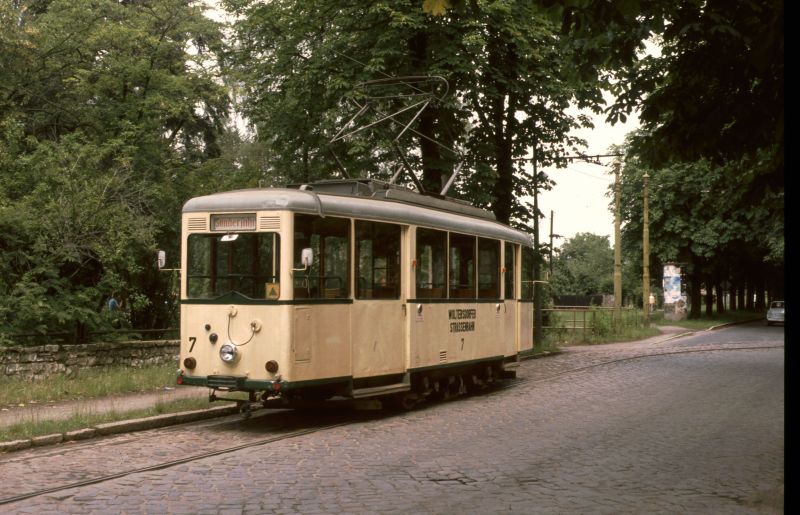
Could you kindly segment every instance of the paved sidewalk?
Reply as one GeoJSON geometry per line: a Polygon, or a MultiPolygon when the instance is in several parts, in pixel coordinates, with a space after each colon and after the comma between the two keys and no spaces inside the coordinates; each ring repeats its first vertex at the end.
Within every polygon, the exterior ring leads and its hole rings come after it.
{"type": "Polygon", "coordinates": [[[158,391],[81,400],[32,404],[27,403],[23,406],[10,407],[0,409],[0,428],[14,425],[22,422],[52,420],[63,420],[77,414],[94,414],[114,412],[122,413],[142,409],[153,408],[160,403],[189,398],[207,398],[209,393],[208,389],[203,387],[175,386],[158,391]]]}

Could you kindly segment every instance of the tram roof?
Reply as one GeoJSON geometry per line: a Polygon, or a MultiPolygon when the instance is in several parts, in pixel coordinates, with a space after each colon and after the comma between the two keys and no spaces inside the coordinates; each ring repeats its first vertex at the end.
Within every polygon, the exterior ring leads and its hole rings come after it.
{"type": "Polygon", "coordinates": [[[285,210],[302,213],[338,216],[410,224],[504,240],[532,247],[531,235],[497,222],[487,211],[469,206],[454,207],[455,212],[435,206],[447,201],[432,199],[422,201],[433,205],[424,205],[410,201],[410,195],[421,196],[412,192],[390,192],[377,196],[370,197],[336,194],[319,191],[285,188],[260,188],[224,192],[193,198],[184,204],[183,213],[209,212],[218,213],[227,213],[249,211],[278,211],[285,210]]]}

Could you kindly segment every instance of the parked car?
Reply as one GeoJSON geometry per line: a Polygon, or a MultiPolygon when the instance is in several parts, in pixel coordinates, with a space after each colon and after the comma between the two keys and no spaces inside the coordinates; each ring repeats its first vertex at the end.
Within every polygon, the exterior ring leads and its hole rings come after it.
{"type": "Polygon", "coordinates": [[[785,308],[785,302],[781,300],[778,301],[772,301],[766,315],[767,325],[771,325],[774,323],[784,324],[785,308]]]}

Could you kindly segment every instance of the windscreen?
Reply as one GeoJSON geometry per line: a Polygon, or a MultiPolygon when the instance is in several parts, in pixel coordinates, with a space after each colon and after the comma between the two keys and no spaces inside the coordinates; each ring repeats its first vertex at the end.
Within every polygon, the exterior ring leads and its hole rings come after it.
{"type": "Polygon", "coordinates": [[[191,234],[188,239],[187,293],[189,298],[212,299],[234,292],[253,299],[268,299],[277,300],[279,296],[279,235],[275,233],[250,233],[213,234],[191,234]]]}

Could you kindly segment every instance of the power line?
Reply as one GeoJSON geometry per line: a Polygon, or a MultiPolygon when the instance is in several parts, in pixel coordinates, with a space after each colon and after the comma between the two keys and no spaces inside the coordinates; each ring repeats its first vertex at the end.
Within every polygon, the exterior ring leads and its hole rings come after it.
{"type": "Polygon", "coordinates": [[[593,179],[604,182],[609,183],[613,181],[613,178],[607,177],[599,177],[595,176],[583,171],[575,169],[575,168],[566,167],[565,170],[572,171],[586,176],[593,179]]]}
{"type": "MultiPolygon", "coordinates": [[[[553,160],[567,160],[571,162],[575,160],[583,161],[595,164],[602,165],[599,160],[602,158],[622,157],[626,154],[620,153],[613,153],[609,154],[597,154],[591,155],[583,154],[558,156],[553,160]]],[[[514,158],[515,161],[533,161],[535,157],[527,157],[525,158],[514,158]]]]}

